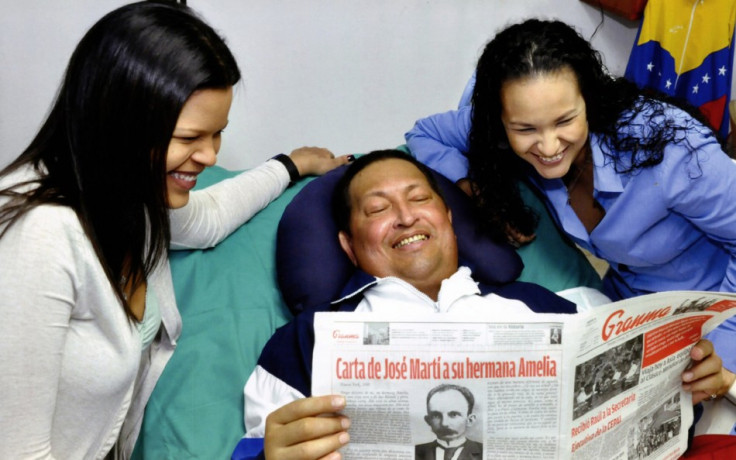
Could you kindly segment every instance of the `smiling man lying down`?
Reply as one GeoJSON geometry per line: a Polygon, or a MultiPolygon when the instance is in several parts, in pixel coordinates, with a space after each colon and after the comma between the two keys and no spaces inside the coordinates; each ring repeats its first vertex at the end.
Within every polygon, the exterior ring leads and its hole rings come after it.
{"type": "Polygon", "coordinates": [[[400,151],[385,150],[369,153],[352,163],[336,186],[333,198],[333,214],[339,229],[340,245],[358,270],[346,285],[340,298],[331,304],[304,312],[276,332],[265,347],[256,368],[245,386],[245,419],[247,439],[265,437],[265,458],[321,458],[348,442],[349,419],[342,417],[315,417],[340,411],[346,403],[342,397],[311,397],[311,380],[314,312],[322,311],[382,312],[392,310],[431,312],[461,312],[469,315],[492,308],[516,309],[550,313],[575,313],[574,304],[537,285],[519,282],[496,286],[477,284],[467,267],[459,267],[456,237],[452,225],[452,216],[430,171],[411,157],[400,151]]]}

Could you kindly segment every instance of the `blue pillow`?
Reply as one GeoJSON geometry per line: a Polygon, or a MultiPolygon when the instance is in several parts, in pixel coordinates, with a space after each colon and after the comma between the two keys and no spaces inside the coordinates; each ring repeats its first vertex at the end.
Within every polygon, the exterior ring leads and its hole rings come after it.
{"type": "MultiPolygon", "coordinates": [[[[335,300],[354,271],[354,267],[339,245],[338,230],[331,213],[331,198],[335,185],[348,166],[343,166],[309,182],[293,199],[286,208],[278,226],[276,253],[277,280],[285,302],[293,314],[297,314],[305,309],[335,300]]],[[[452,213],[454,230],[457,236],[460,264],[470,267],[477,281],[494,285],[503,284],[516,280],[523,268],[522,260],[513,247],[505,243],[496,243],[483,234],[473,216],[474,210],[471,200],[453,183],[439,173],[433,173],[452,213]]]]}

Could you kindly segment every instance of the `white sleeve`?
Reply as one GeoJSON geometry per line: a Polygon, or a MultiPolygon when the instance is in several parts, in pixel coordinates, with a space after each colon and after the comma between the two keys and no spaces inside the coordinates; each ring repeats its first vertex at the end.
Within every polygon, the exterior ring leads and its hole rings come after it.
{"type": "Polygon", "coordinates": [[[277,161],[271,160],[257,167],[198,191],[191,192],[187,206],[170,211],[171,231],[171,249],[207,248],[215,245],[223,240],[231,233],[282,194],[288,185],[290,180],[288,172],[283,164],[277,161]]]}
{"type": "MultiPolygon", "coordinates": [[[[63,352],[79,286],[76,282],[75,248],[82,247],[74,236],[74,230],[67,227],[77,220],[71,209],[54,206],[39,206],[18,220],[0,240],[0,310],[4,318],[0,322],[0,337],[2,349],[0,358],[0,458],[52,458],[51,442],[54,414],[62,369],[63,352]]],[[[83,237],[79,226],[79,238],[83,237]]]]}
{"type": "Polygon", "coordinates": [[[259,365],[257,365],[247,382],[244,389],[245,411],[245,438],[262,438],[265,434],[265,424],[266,418],[270,413],[286,404],[306,397],[298,391],[271,374],[259,365]]]}
{"type": "Polygon", "coordinates": [[[584,286],[580,286],[578,287],[570,288],[556,292],[556,294],[576,304],[578,313],[586,311],[602,305],[606,305],[612,302],[606,295],[596,289],[584,286]]]}
{"type": "Polygon", "coordinates": [[[736,383],[732,384],[725,396],[729,402],[730,401],[732,404],[736,405],[736,383]]]}

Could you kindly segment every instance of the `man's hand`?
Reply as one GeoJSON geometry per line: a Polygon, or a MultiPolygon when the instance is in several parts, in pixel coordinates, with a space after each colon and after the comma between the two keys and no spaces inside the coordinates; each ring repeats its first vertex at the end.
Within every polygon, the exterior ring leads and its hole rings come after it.
{"type": "Polygon", "coordinates": [[[338,460],[342,456],[336,451],[350,440],[347,431],[350,425],[349,418],[335,414],[344,408],[346,403],[344,396],[334,395],[300,399],[283,406],[269,415],[266,420],[264,443],[264,454],[266,459],[288,460],[292,459],[299,460],[321,459],[328,460],[338,460]]]}
{"type": "Polygon", "coordinates": [[[348,163],[350,156],[341,156],[336,158],[330,150],[317,147],[302,147],[292,151],[289,156],[294,163],[302,177],[310,175],[321,175],[341,165],[348,163]]]}
{"type": "Polygon", "coordinates": [[[729,375],[734,376],[728,371],[724,372],[721,359],[714,351],[712,343],[708,340],[702,339],[691,349],[690,356],[692,360],[692,365],[682,373],[683,389],[692,392],[692,397],[693,405],[707,399],[713,399],[714,394],[716,398],[726,393],[729,388],[728,381],[729,375]]]}
{"type": "Polygon", "coordinates": [[[726,392],[730,391],[736,381],[736,374],[735,374],[727,369],[726,368],[722,368],[723,380],[724,378],[725,392],[726,392]]]}

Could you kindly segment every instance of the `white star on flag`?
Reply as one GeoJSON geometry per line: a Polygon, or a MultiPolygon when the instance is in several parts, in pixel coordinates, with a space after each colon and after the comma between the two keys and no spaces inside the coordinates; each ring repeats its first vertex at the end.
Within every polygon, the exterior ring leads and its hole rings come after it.
{"type": "Polygon", "coordinates": [[[698,85],[695,85],[692,90],[693,95],[694,94],[697,94],[699,89],[698,85]]]}
{"type": "Polygon", "coordinates": [[[718,69],[719,75],[726,75],[726,70],[727,70],[725,66],[722,66],[722,67],[718,69]]]}
{"type": "Polygon", "coordinates": [[[653,67],[654,67],[652,62],[650,62],[647,64],[647,68],[650,73],[653,69],[653,67]]]}
{"type": "Polygon", "coordinates": [[[670,79],[668,79],[665,84],[665,86],[668,90],[672,85],[672,83],[670,79]]]}
{"type": "Polygon", "coordinates": [[[702,82],[707,84],[711,78],[710,78],[708,74],[706,73],[702,78],[702,82]]]}

